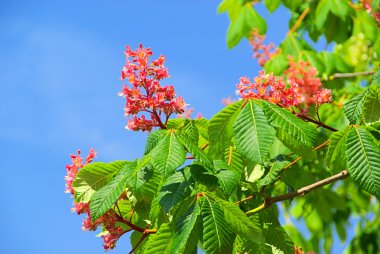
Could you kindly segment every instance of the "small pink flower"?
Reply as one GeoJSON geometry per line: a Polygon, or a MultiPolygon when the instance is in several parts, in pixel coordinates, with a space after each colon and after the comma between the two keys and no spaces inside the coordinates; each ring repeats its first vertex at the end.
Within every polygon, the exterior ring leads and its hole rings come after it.
{"type": "Polygon", "coordinates": [[[260,35],[258,30],[256,29],[251,32],[251,34],[250,43],[254,52],[253,57],[258,59],[258,62],[260,66],[264,66],[266,62],[272,58],[281,51],[278,47],[275,51],[270,51],[275,48],[274,44],[272,43],[271,42],[268,46],[263,43],[265,39],[265,35],[260,35]]]}

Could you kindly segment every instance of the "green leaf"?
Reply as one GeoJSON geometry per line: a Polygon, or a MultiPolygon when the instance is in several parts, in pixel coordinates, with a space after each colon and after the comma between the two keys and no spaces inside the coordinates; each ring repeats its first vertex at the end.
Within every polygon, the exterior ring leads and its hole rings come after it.
{"type": "Polygon", "coordinates": [[[287,37],[280,43],[281,52],[284,56],[288,56],[290,55],[294,57],[298,58],[303,49],[303,46],[301,42],[302,40],[298,38],[295,37],[293,33],[291,33],[287,35],[287,37]]]}
{"type": "Polygon", "coordinates": [[[347,18],[347,15],[351,7],[349,6],[348,1],[336,0],[329,0],[330,10],[332,13],[344,20],[347,18]]]}
{"type": "Polygon", "coordinates": [[[282,0],[282,2],[284,5],[285,6],[291,10],[295,11],[304,1],[305,0],[282,0]]]}
{"type": "Polygon", "coordinates": [[[231,20],[230,24],[228,28],[226,37],[227,41],[227,45],[229,49],[230,49],[237,45],[243,37],[244,35],[244,26],[245,20],[244,16],[239,13],[239,14],[236,20],[231,20]]]}
{"type": "Polygon", "coordinates": [[[213,167],[213,163],[212,162],[204,152],[195,144],[184,134],[180,132],[178,137],[181,144],[185,146],[185,147],[191,155],[195,158],[210,171],[212,171],[213,167]]]}
{"type": "Polygon", "coordinates": [[[272,163],[269,169],[268,173],[266,173],[265,177],[260,180],[260,182],[259,187],[266,186],[268,186],[276,182],[277,181],[280,174],[285,166],[289,164],[289,162],[287,161],[276,161],[272,163]]]}
{"type": "Polygon", "coordinates": [[[248,39],[250,37],[252,30],[256,29],[258,30],[260,34],[265,34],[267,27],[265,19],[263,19],[261,15],[250,5],[245,5],[242,10],[243,14],[243,15],[245,15],[246,22],[245,35],[248,39]]]}
{"type": "Polygon", "coordinates": [[[272,208],[267,209],[260,213],[260,219],[263,225],[263,236],[264,234],[266,244],[270,246],[272,250],[271,254],[272,253],[294,254],[294,244],[286,232],[281,225],[278,220],[278,214],[275,213],[273,206],[272,208]]]}
{"type": "Polygon", "coordinates": [[[185,169],[186,170],[181,170],[176,172],[171,176],[167,180],[162,187],[158,195],[158,199],[160,204],[167,213],[177,204],[191,194],[191,185],[195,182],[191,178],[191,174],[189,170],[185,169]]]}
{"type": "Polygon", "coordinates": [[[119,197],[125,188],[126,172],[128,167],[133,165],[133,163],[129,163],[124,166],[109,183],[93,194],[90,201],[90,212],[92,221],[95,221],[112,207],[119,197]]]}
{"type": "Polygon", "coordinates": [[[163,138],[164,136],[165,138],[166,130],[158,130],[149,134],[146,144],[145,149],[144,155],[146,155],[154,149],[163,138]]]}
{"type": "Polygon", "coordinates": [[[346,151],[348,170],[351,176],[354,180],[359,186],[375,196],[380,197],[380,148],[369,131],[365,128],[360,126],[353,126],[349,132],[346,142],[346,151]]]}
{"type": "Polygon", "coordinates": [[[170,245],[168,253],[172,254],[181,253],[185,253],[185,251],[192,251],[186,248],[190,242],[190,246],[195,244],[196,247],[198,240],[196,235],[192,234],[196,230],[198,218],[200,214],[200,208],[197,200],[194,205],[187,209],[183,215],[175,219],[175,230],[173,234],[173,244],[170,245]]]}
{"type": "MultiPolygon", "coordinates": [[[[277,129],[277,134],[282,133],[286,133],[288,136],[301,145],[307,148],[313,148],[317,138],[317,133],[316,128],[301,120],[285,109],[279,107],[269,102],[263,101],[264,111],[268,119],[269,124],[277,129]]],[[[281,141],[285,140],[283,135],[278,135],[278,137],[281,141]]]]}
{"type": "Polygon", "coordinates": [[[373,77],[372,81],[372,85],[380,85],[380,69],[378,70],[377,70],[373,77]]]}
{"type": "Polygon", "coordinates": [[[167,212],[165,212],[159,202],[158,196],[155,196],[152,201],[151,204],[151,206],[149,214],[149,220],[151,221],[151,225],[155,227],[160,227],[162,223],[165,223],[169,221],[169,219],[167,215],[167,212]]]}
{"type": "Polygon", "coordinates": [[[229,169],[234,172],[239,176],[241,176],[244,170],[244,162],[242,157],[238,150],[237,151],[236,147],[231,146],[225,150],[225,160],[229,166],[229,169]]]}
{"type": "Polygon", "coordinates": [[[363,104],[366,96],[368,92],[368,89],[360,94],[352,98],[347,102],[344,105],[344,111],[347,118],[350,122],[350,124],[355,124],[359,122],[360,122],[362,114],[363,108],[363,104]]]}
{"type": "Polygon", "coordinates": [[[257,12],[252,5],[247,4],[239,7],[233,7],[233,14],[229,11],[231,22],[228,28],[227,33],[227,44],[229,48],[231,48],[237,45],[243,37],[249,38],[252,30],[257,29],[263,35],[266,31],[267,27],[266,22],[257,12]]]}
{"type": "Polygon", "coordinates": [[[223,212],[219,205],[207,196],[202,196],[204,201],[202,207],[201,213],[203,221],[203,247],[207,253],[214,254],[223,253],[227,253],[230,248],[233,241],[233,234],[229,230],[229,228],[224,218],[223,212]]]}
{"type": "Polygon", "coordinates": [[[170,224],[164,223],[163,223],[156,233],[149,236],[149,238],[145,245],[145,249],[144,254],[158,254],[156,253],[164,254],[168,254],[169,252],[170,246],[172,243],[172,230],[169,225],[170,224]]]}
{"type": "Polygon", "coordinates": [[[203,118],[199,119],[195,119],[194,121],[196,126],[198,130],[199,136],[198,146],[202,147],[207,144],[208,144],[209,137],[208,136],[208,120],[203,118]]]}
{"type": "Polygon", "coordinates": [[[159,143],[156,148],[152,153],[151,163],[157,168],[164,178],[168,177],[175,172],[176,169],[184,163],[186,155],[186,152],[177,138],[177,136],[173,130],[169,130],[159,143]]]}
{"type": "Polygon", "coordinates": [[[246,104],[243,109],[242,109],[233,126],[233,130],[235,135],[236,145],[238,149],[244,158],[251,162],[255,164],[262,164],[266,159],[269,153],[270,148],[274,140],[275,136],[275,130],[269,126],[265,115],[262,109],[252,100],[248,100],[246,104]]]}
{"type": "Polygon", "coordinates": [[[346,157],[345,153],[346,147],[346,141],[347,135],[350,129],[351,128],[347,128],[333,133],[330,137],[330,141],[326,157],[327,166],[332,170],[336,171],[345,169],[346,167],[346,157]]]}
{"type": "Polygon", "coordinates": [[[192,176],[196,182],[196,183],[200,183],[204,185],[208,188],[214,189],[217,185],[218,183],[218,179],[214,174],[213,172],[210,172],[210,170],[206,168],[202,165],[195,163],[194,163],[189,166],[192,176]]]}
{"type": "Polygon", "coordinates": [[[225,219],[229,224],[231,228],[231,230],[238,234],[251,240],[254,242],[261,243],[261,229],[258,223],[255,223],[249,219],[239,207],[232,203],[219,198],[215,197],[215,200],[220,206],[223,210],[225,219]]]}
{"type": "Polygon", "coordinates": [[[209,134],[209,144],[210,154],[216,154],[216,155],[220,154],[228,147],[233,136],[232,126],[241,109],[240,108],[243,102],[242,100],[236,102],[229,105],[213,116],[209,122],[208,132],[209,134]]]}
{"type": "Polygon", "coordinates": [[[315,11],[315,20],[314,22],[318,30],[321,30],[324,26],[325,22],[327,21],[327,17],[330,10],[326,7],[329,5],[329,1],[331,0],[323,0],[319,1],[315,11]]]}
{"type": "Polygon", "coordinates": [[[377,121],[380,120],[380,90],[379,88],[371,87],[368,92],[364,99],[363,105],[363,109],[364,119],[366,123],[372,123],[377,121]]]}
{"type": "Polygon", "coordinates": [[[274,75],[281,75],[283,71],[285,71],[286,70],[288,66],[288,62],[286,56],[283,54],[276,54],[265,63],[264,68],[265,72],[269,73],[272,72],[273,72],[274,75]]]}
{"type": "Polygon", "coordinates": [[[239,182],[240,178],[235,172],[228,170],[220,170],[216,175],[216,176],[218,179],[219,184],[227,195],[228,196],[235,190],[239,182]]]}
{"type": "Polygon", "coordinates": [[[113,176],[122,168],[129,162],[125,161],[116,161],[109,163],[95,162],[84,167],[78,172],[73,183],[74,193],[74,199],[76,203],[82,202],[86,203],[89,202],[91,197],[94,192],[100,189],[112,180],[113,176]]]}
{"type": "Polygon", "coordinates": [[[184,129],[184,131],[191,141],[195,143],[196,144],[198,144],[199,137],[199,133],[198,129],[194,120],[188,120],[188,121],[185,125],[183,129],[184,129]]]}
{"type": "Polygon", "coordinates": [[[132,189],[134,193],[138,193],[145,182],[149,180],[151,178],[152,174],[152,170],[149,165],[150,159],[150,155],[144,157],[140,160],[136,160],[131,164],[128,165],[126,173],[127,177],[126,179],[127,187],[132,188],[132,189]]]}
{"type": "Polygon", "coordinates": [[[183,118],[177,118],[175,119],[169,119],[169,121],[168,121],[166,126],[167,128],[168,129],[164,130],[166,132],[171,129],[178,130],[182,128],[183,126],[184,128],[185,123],[190,120],[183,118]]]}
{"type": "Polygon", "coordinates": [[[280,0],[264,0],[264,3],[266,7],[271,13],[275,11],[279,6],[281,2],[280,0]]]}
{"type": "Polygon", "coordinates": [[[217,13],[222,13],[228,11],[233,8],[235,8],[235,6],[239,6],[240,8],[240,5],[238,1],[234,0],[223,0],[219,5],[217,9],[217,13]]]}

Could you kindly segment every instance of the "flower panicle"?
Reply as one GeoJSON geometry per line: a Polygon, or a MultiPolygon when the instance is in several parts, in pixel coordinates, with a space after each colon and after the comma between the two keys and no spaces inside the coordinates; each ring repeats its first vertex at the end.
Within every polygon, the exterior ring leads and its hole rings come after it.
{"type": "Polygon", "coordinates": [[[150,61],[150,57],[152,57],[153,53],[150,48],[144,48],[142,44],[134,51],[127,45],[125,53],[126,57],[126,63],[121,72],[121,79],[129,81],[130,86],[123,84],[122,90],[119,94],[127,100],[124,109],[125,116],[129,118],[126,128],[135,131],[150,131],[155,127],[165,128],[164,124],[172,114],[182,114],[186,105],[182,97],[176,95],[174,87],[170,85],[164,86],[160,84],[162,80],[170,77],[167,69],[165,66],[165,57],[161,55],[157,59],[150,61]]]}

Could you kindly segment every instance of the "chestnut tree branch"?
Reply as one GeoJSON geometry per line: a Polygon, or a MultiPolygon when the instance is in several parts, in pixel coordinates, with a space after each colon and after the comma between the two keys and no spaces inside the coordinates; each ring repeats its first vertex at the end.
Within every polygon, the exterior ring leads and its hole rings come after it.
{"type": "Polygon", "coordinates": [[[248,216],[267,208],[272,204],[282,201],[289,200],[299,196],[303,196],[307,194],[313,190],[317,189],[334,182],[340,180],[347,178],[349,174],[347,170],[344,170],[340,172],[339,173],[327,178],[323,179],[312,184],[308,185],[293,192],[286,194],[274,197],[269,197],[265,199],[263,204],[256,208],[245,213],[248,215],[248,216]]]}
{"type": "Polygon", "coordinates": [[[364,72],[348,73],[336,73],[329,77],[330,81],[331,80],[338,78],[350,78],[362,76],[366,76],[375,74],[375,72],[373,71],[366,71],[364,72]]]}

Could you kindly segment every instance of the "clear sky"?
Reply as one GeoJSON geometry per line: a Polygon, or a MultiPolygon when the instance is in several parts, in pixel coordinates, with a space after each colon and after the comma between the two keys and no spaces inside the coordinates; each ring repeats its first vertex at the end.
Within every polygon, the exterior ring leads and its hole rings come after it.
{"type": "MultiPolygon", "coordinates": [[[[70,212],[72,200],[64,191],[65,165],[70,162],[69,154],[81,149],[85,155],[91,146],[98,152],[97,161],[110,161],[118,159],[132,159],[142,156],[146,135],[124,130],[126,120],[123,116],[124,100],[116,95],[121,90],[120,71],[125,61],[123,53],[126,44],[135,49],[140,42],[152,48],[156,56],[160,54],[166,55],[168,68],[172,78],[163,84],[173,84],[178,94],[198,112],[209,118],[223,107],[221,99],[233,94],[240,75],[254,77],[259,69],[246,40],[231,51],[227,49],[225,38],[228,22],[227,16],[215,14],[219,0],[169,1],[93,1],[72,1],[36,0],[32,1],[0,0],[0,134],[1,168],[0,253],[12,254],[29,253],[49,254],[72,253],[103,253],[102,240],[95,237],[95,232],[82,232],[81,227],[82,217],[70,212]]],[[[288,14],[282,9],[270,17],[268,40],[277,43],[284,38],[287,28],[288,14]]],[[[126,253],[130,248],[128,237],[124,237],[119,241],[116,249],[110,253],[126,253]]],[[[264,16],[269,17],[265,10],[264,16]]]]}

